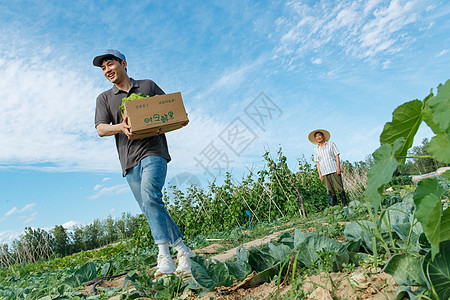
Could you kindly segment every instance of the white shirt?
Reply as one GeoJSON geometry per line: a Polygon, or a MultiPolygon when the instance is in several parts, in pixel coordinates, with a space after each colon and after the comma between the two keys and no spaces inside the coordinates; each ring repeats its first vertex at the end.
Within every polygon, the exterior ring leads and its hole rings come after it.
{"type": "Polygon", "coordinates": [[[334,143],[330,142],[326,142],[323,148],[318,145],[314,150],[314,161],[319,163],[320,173],[324,176],[333,173],[337,172],[337,163],[335,157],[339,152],[337,148],[334,143]]]}

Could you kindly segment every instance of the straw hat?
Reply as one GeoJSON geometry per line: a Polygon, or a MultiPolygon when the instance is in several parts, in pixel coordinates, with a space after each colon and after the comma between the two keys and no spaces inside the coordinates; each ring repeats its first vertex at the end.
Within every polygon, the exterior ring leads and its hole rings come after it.
{"type": "Polygon", "coordinates": [[[323,129],[319,129],[312,131],[308,136],[308,140],[309,138],[310,142],[317,145],[318,144],[314,137],[314,136],[316,132],[320,132],[323,133],[325,141],[329,141],[330,137],[330,133],[327,131],[323,129]]]}

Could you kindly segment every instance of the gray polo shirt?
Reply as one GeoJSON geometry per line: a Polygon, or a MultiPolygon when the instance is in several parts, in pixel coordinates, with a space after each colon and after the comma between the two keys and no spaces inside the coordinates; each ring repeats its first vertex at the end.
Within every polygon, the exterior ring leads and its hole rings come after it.
{"type": "MultiPolygon", "coordinates": [[[[133,93],[137,94],[142,93],[151,96],[165,94],[154,81],[148,80],[137,80],[131,79],[133,85],[128,93],[119,89],[115,86],[99,95],[96,101],[95,126],[102,124],[111,124],[113,125],[121,123],[123,119],[119,109],[123,98],[128,96],[133,93]]],[[[129,170],[138,164],[145,156],[160,156],[164,158],[169,162],[171,158],[169,154],[167,142],[165,135],[161,134],[156,136],[142,139],[133,140],[129,140],[127,136],[122,132],[115,135],[116,145],[124,177],[129,170]]]]}

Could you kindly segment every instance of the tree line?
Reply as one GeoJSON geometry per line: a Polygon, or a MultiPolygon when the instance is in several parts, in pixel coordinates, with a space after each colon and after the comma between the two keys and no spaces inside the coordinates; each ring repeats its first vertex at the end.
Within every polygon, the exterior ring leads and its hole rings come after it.
{"type": "Polygon", "coordinates": [[[123,213],[120,218],[115,219],[110,216],[102,220],[96,219],[90,224],[79,226],[70,231],[61,225],[57,225],[48,231],[39,228],[35,229],[27,226],[21,236],[10,244],[4,244],[0,246],[0,267],[8,267],[15,264],[22,264],[33,263],[41,259],[48,259],[52,257],[61,257],[82,251],[91,250],[113,243],[125,240],[132,238],[133,234],[139,226],[139,216],[133,216],[129,213],[123,213]]]}

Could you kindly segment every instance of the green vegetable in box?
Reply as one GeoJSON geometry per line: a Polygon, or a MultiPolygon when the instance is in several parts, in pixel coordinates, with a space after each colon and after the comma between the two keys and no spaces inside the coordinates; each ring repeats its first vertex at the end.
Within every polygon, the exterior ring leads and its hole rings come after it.
{"type": "Polygon", "coordinates": [[[123,115],[124,112],[124,104],[128,101],[130,101],[144,98],[148,98],[149,96],[142,93],[138,94],[133,93],[128,97],[123,98],[121,106],[120,105],[120,110],[123,115]]]}

